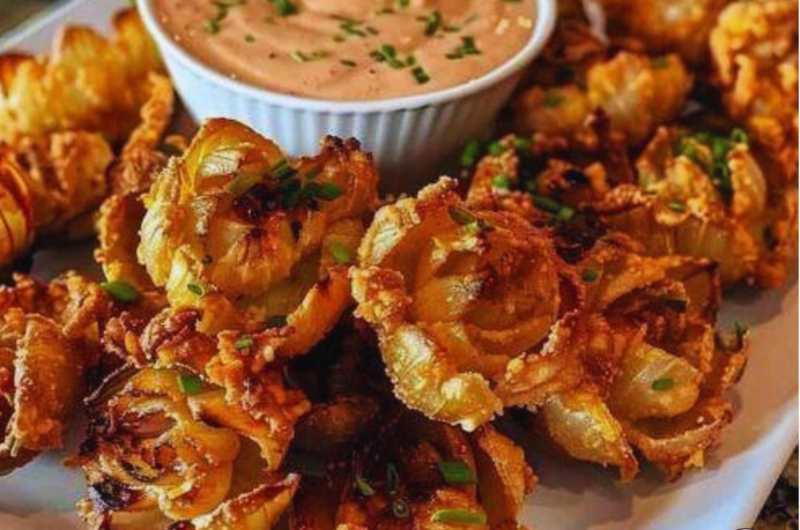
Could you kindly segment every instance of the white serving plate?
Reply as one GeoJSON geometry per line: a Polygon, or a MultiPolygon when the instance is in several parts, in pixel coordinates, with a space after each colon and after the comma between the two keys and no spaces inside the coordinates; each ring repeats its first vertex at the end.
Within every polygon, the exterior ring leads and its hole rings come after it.
{"type": "MultiPolygon", "coordinates": [[[[705,469],[688,474],[676,484],[665,483],[657,472],[647,468],[633,484],[621,485],[614,473],[586,464],[565,461],[542,449],[535,451],[533,462],[541,484],[526,503],[521,522],[534,530],[735,530],[752,524],[798,439],[798,290],[796,269],[786,287],[777,291],[740,290],[726,297],[722,323],[738,320],[751,324],[753,340],[749,366],[733,397],[736,408],[735,423],[724,432],[722,444],[710,453],[705,469]]],[[[62,467],[61,459],[74,450],[81,437],[81,426],[76,426],[70,433],[66,451],[47,455],[9,476],[0,478],[0,530],[69,530],[83,528],[72,510],[84,487],[81,473],[62,467]]],[[[37,52],[46,50],[58,28],[65,23],[85,23],[106,30],[113,11],[127,4],[126,0],[74,0],[35,20],[0,42],[0,51],[15,48],[37,52]]],[[[90,245],[38,252],[34,259],[34,274],[46,278],[69,267],[92,268],[90,245]]]]}

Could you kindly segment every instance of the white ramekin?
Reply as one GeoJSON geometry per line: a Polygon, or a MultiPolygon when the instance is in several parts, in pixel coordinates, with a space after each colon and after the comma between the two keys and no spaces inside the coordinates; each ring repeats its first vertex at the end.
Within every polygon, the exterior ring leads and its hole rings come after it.
{"type": "Polygon", "coordinates": [[[364,147],[373,153],[382,173],[382,189],[386,192],[413,191],[435,177],[436,170],[444,160],[471,139],[485,137],[497,114],[517,85],[525,68],[539,53],[552,33],[556,18],[555,0],[535,0],[534,25],[531,38],[522,50],[501,66],[481,77],[462,85],[434,92],[406,97],[371,101],[332,101],[299,97],[273,92],[231,79],[195,59],[173,41],[156,19],[150,0],[138,0],[139,10],[161,53],[181,99],[192,116],[198,122],[211,117],[227,117],[241,121],[276,141],[283,149],[294,155],[315,153],[322,137],[328,134],[359,139],[364,147]]]}

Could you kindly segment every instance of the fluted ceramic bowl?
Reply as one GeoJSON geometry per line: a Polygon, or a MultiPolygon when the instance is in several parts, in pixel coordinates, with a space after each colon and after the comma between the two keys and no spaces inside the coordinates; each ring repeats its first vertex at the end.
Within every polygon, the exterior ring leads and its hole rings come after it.
{"type": "Polygon", "coordinates": [[[175,43],[156,18],[151,0],[138,0],[139,10],[163,57],[178,92],[192,117],[198,121],[213,117],[228,117],[245,123],[274,140],[291,154],[315,153],[320,139],[326,134],[359,139],[365,148],[373,153],[382,171],[382,187],[386,192],[413,191],[436,176],[434,172],[441,162],[471,139],[483,137],[520,80],[524,69],[538,55],[553,31],[557,13],[555,0],[535,0],[533,17],[534,25],[528,42],[517,54],[499,67],[476,79],[448,89],[405,97],[367,101],[340,101],[305,98],[274,92],[229,78],[199,61],[175,43]]]}

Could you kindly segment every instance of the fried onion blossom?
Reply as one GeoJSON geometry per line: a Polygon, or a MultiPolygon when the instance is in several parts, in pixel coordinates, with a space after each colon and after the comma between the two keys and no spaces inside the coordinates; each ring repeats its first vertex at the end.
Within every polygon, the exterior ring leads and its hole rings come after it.
{"type": "MultiPolygon", "coordinates": [[[[570,326],[566,323],[556,327],[551,338],[551,330],[562,314],[558,260],[548,240],[519,216],[501,212],[470,212],[454,192],[455,181],[444,179],[423,189],[416,198],[402,199],[379,210],[359,249],[358,268],[353,270],[353,294],[359,304],[357,313],[377,328],[382,354],[398,396],[408,406],[438,420],[459,425],[470,432],[502,411],[504,403],[501,392],[509,364],[548,341],[559,342],[559,331],[570,326]]],[[[541,375],[540,387],[558,386],[558,374],[565,368],[557,356],[544,354],[530,361],[541,375]]]]}
{"type": "Polygon", "coordinates": [[[252,530],[270,528],[276,523],[290,503],[299,482],[298,475],[272,473],[250,441],[260,441],[247,428],[246,414],[234,407],[226,407],[221,399],[220,390],[203,382],[189,371],[145,368],[131,376],[122,375],[122,381],[112,380],[90,399],[91,423],[88,437],[75,461],[83,466],[89,485],[89,496],[79,503],[79,509],[90,528],[139,529],[165,528],[180,523],[186,529],[252,530]]]}
{"type": "Polygon", "coordinates": [[[357,142],[327,137],[319,155],[289,160],[275,144],[237,122],[219,119],[206,123],[181,158],[173,158],[157,177],[145,199],[146,213],[143,222],[138,254],[155,286],[163,287],[173,308],[198,308],[203,314],[200,330],[211,333],[230,329],[253,334],[259,347],[286,357],[303,353],[333,327],[350,300],[347,271],[364,230],[364,217],[369,215],[377,202],[377,173],[370,156],[360,151],[357,142]]]}

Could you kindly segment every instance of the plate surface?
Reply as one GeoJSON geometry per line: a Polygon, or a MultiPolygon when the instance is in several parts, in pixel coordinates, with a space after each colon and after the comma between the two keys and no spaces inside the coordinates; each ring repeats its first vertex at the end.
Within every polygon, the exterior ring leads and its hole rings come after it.
{"type": "MultiPolygon", "coordinates": [[[[541,448],[533,448],[533,463],[541,484],[526,503],[521,522],[535,530],[735,530],[752,524],[798,439],[798,291],[796,270],[785,288],[778,291],[739,290],[726,297],[721,319],[722,326],[735,320],[749,323],[754,335],[749,365],[733,396],[736,409],[734,424],[725,431],[721,445],[709,454],[704,470],[690,473],[677,483],[665,483],[657,472],[647,468],[633,484],[621,485],[612,471],[561,459],[541,448]]],[[[83,528],[74,513],[74,505],[83,492],[82,474],[62,467],[61,459],[75,449],[80,440],[82,425],[76,425],[70,433],[65,452],[45,455],[12,475],[0,479],[0,530],[69,530],[83,528]]],[[[125,0],[74,0],[0,41],[0,51],[14,48],[37,52],[46,51],[57,29],[65,23],[85,23],[106,31],[113,11],[128,4],[125,0]]],[[[93,270],[90,245],[75,248],[50,250],[36,254],[33,273],[44,279],[72,266],[87,271],[93,270]]]]}

